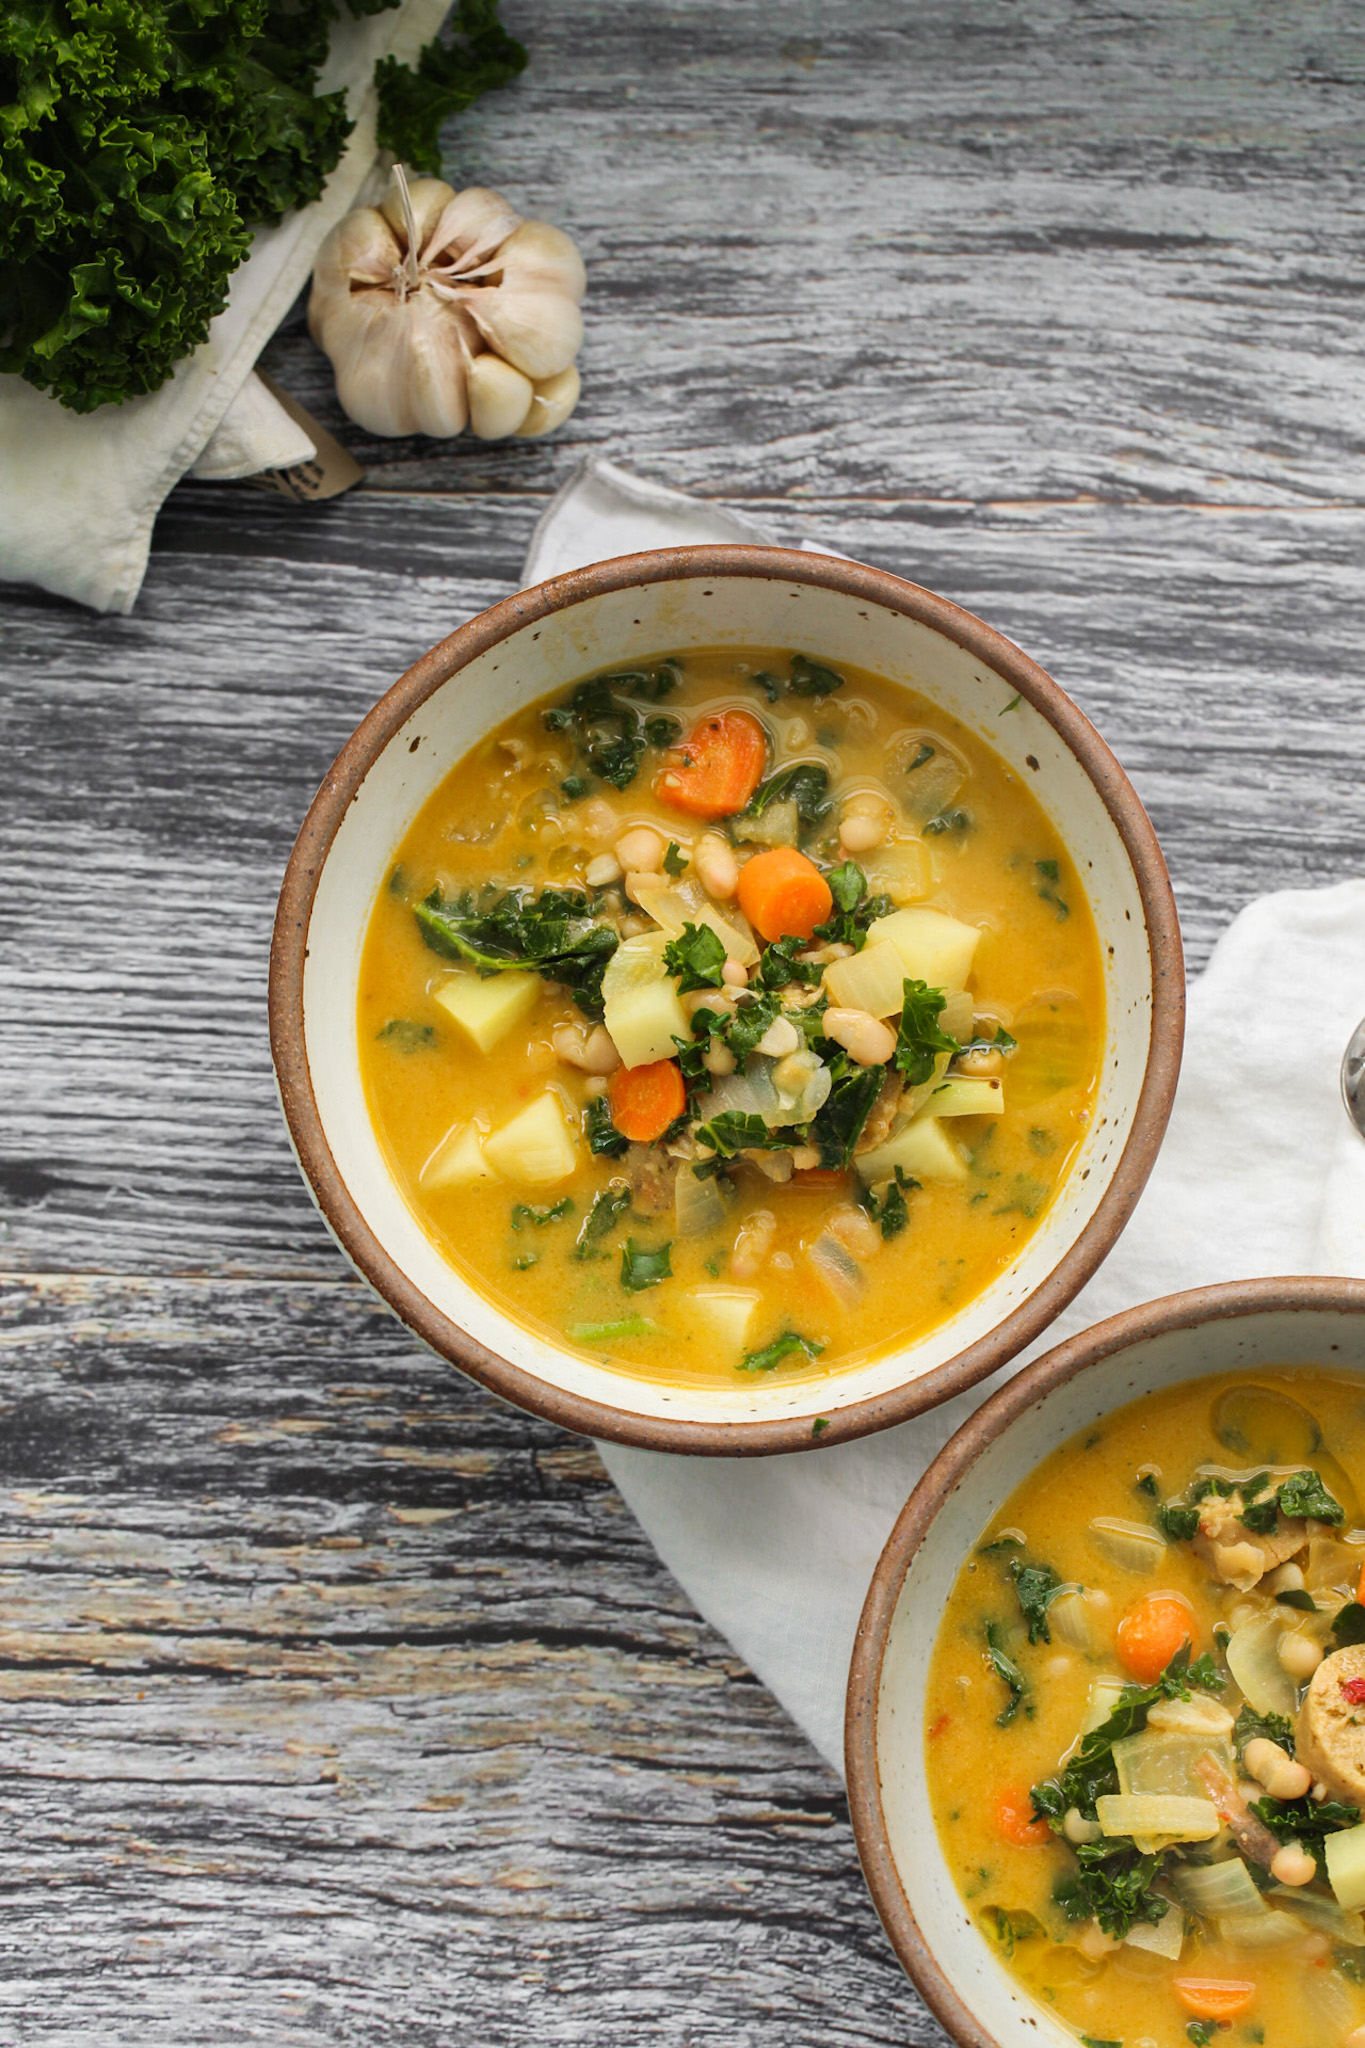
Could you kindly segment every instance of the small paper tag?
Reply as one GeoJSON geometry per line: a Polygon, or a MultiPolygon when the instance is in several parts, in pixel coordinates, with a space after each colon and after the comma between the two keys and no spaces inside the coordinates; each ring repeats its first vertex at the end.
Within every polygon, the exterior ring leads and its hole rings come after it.
{"type": "Polygon", "coordinates": [[[267,374],[259,370],[257,374],[275,399],[315,444],[316,458],[281,469],[266,469],[245,480],[255,487],[271,491],[299,502],[317,502],[337,496],[363,480],[365,472],[341,444],[267,374]]]}

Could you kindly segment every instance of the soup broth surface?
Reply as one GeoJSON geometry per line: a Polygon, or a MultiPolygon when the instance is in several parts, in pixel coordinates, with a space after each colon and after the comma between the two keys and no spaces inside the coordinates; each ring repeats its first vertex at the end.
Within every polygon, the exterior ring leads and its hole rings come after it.
{"type": "MultiPolygon", "coordinates": [[[[1083,2040],[1158,2048],[1225,2040],[1258,2048],[1357,2048],[1365,2015],[1365,1892],[1345,1911],[1329,1881],[1327,1838],[1359,1821],[1350,1745],[1365,1737],[1336,1727],[1320,1751],[1309,1723],[1325,1696],[1338,1719],[1365,1662],[1365,1648],[1336,1648],[1335,1619],[1355,1603],[1364,1558],[1365,1392],[1358,1380],[1311,1368],[1205,1378],[1121,1408],[1053,1453],[1006,1502],[967,1557],[945,1610],[929,1677],[924,1735],[926,1775],[942,1849],[964,1902],[1007,1969],[1083,2040]],[[1127,1773],[1184,1799],[1189,1839],[1170,1838],[1142,1865],[1130,1837],[1073,1822],[1084,1738],[1137,1698],[1117,1742],[1127,1773]],[[1182,1634],[1191,1664],[1175,1714],[1199,1719],[1193,1735],[1156,1728],[1177,1698],[1142,1692],[1182,1634]],[[1138,1942],[1106,1933],[1093,1909],[1129,1886],[1131,1897],[1166,1904],[1131,1922],[1138,1942]],[[1119,1860],[1101,1865],[1118,1887],[1082,1886],[1077,1837],[1119,1860]],[[1296,1475],[1314,1473],[1341,1512],[1333,1521],[1287,1515],[1284,1507],[1324,1504],[1296,1475]],[[1284,1882],[1266,1862],[1296,1840],[1314,1859],[1308,1883],[1301,1860],[1284,1882]],[[1257,1534],[1231,1520],[1237,1484],[1262,1505],[1257,1534]],[[1297,1764],[1302,1805],[1270,1798],[1266,1781],[1291,1789],[1297,1764]],[[1265,1762],[1271,1740],[1285,1752],[1288,1785],[1265,1762]]],[[[1116,1823],[1134,1810],[1103,1808],[1103,1788],[1094,1812],[1116,1823]]]]}
{"type": "MultiPolygon", "coordinates": [[[[637,752],[611,750],[624,728],[574,713],[569,689],[515,715],[450,771],[407,831],[372,911],[359,986],[359,1043],[372,1118],[411,1206],[448,1261],[510,1316],[623,1371],[670,1382],[711,1382],[758,1370],[788,1376],[830,1373],[921,1336],[972,1298],[1013,1260],[1055,1195],[1091,1117],[1104,1021],[1102,963],[1082,880],[1033,794],[983,743],[928,701],[847,666],[835,673],[786,650],[696,652],[606,681],[637,752]],[[483,1053],[442,1007],[442,990],[477,971],[466,958],[435,950],[418,912],[432,898],[474,912],[509,891],[582,890],[588,915],[622,939],[660,934],[612,856],[637,827],[654,827],[669,881],[752,935],[733,898],[706,898],[697,879],[703,836],[730,848],[740,874],[757,855],[796,848],[825,875],[854,866],[862,889],[858,946],[881,915],[923,906],[980,931],[964,996],[957,992],[958,1044],[977,1042],[976,1056],[936,1055],[934,1088],[976,1065],[996,1074],[1004,1113],[943,1116],[949,1178],[919,1172],[867,1185],[857,1169],[874,1136],[896,1132],[925,1086],[894,1101],[901,1073],[885,1061],[886,1091],[862,1127],[858,1154],[840,1161],[819,1119],[793,1148],[742,1146],[715,1160],[687,1129],[611,1154],[590,1150],[591,1122],[623,1077],[589,1073],[562,1055],[598,1022],[560,981],[540,978],[514,1026],[483,1053]],[[695,816],[666,799],[670,762],[686,777],[703,720],[762,735],[760,815],[695,816]],[[547,1093],[557,1105],[572,1147],[569,1168],[548,1181],[507,1171],[443,1183],[437,1167],[471,1130],[485,1170],[500,1128],[547,1093]],[[677,1181],[701,1164],[722,1207],[693,1235],[681,1227],[677,1181]],[[793,802],[774,782],[793,767],[814,773],[793,802]],[[603,1191],[631,1199],[606,1218],[603,1191]]],[[[840,1047],[811,1036],[800,1008],[833,1000],[819,979],[831,942],[796,936],[788,948],[806,979],[785,989],[759,934],[740,1007],[761,995],[798,1018],[792,1035],[839,1060],[840,1047]]],[[[740,1080],[764,1058],[735,1061],[740,1080]]]]}

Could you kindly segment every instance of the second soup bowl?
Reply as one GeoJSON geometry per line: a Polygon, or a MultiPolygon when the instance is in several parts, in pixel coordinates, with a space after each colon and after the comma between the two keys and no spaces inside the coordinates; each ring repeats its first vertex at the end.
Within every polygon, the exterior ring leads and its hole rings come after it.
{"type": "Polygon", "coordinates": [[[461,1369],[513,1402],[577,1432],[688,1453],[772,1453],[838,1442],[892,1425],[978,1382],[1038,1335],[1092,1273],[1122,1228],[1147,1178],[1166,1124],[1179,1065],[1184,1003],[1180,935],[1166,871],[1149,821],[1111,751],[1063,691],[1011,642],[956,606],[892,575],[841,560],[778,550],[726,547],[658,551],[596,565],[521,593],[469,622],[419,661],[386,694],[343,748],[305,819],[283,883],[271,957],[271,1042],[284,1112],[305,1179],[343,1251],[408,1326],[461,1369]],[[1002,1272],[922,1338],[830,1373],[669,1385],[589,1358],[505,1313],[438,1249],[408,1202],[367,1106],[356,1018],[361,957],[372,908],[408,826],[451,768],[517,710],[591,675],[672,652],[794,646],[817,662],[857,665],[899,689],[916,690],[982,740],[1038,801],[1078,871],[1093,915],[1103,965],[1105,1018],[1094,1112],[1069,1172],[1034,1230],[1002,1272]]]}

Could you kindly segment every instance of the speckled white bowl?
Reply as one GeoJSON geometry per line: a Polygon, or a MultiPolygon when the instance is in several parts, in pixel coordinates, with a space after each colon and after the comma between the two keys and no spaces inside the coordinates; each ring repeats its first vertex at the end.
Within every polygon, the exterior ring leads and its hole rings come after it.
{"type": "Polygon", "coordinates": [[[851,1818],[865,1875],[889,1938],[921,1994],[954,2038],[968,2048],[1001,2048],[1027,2040],[1075,2048],[1075,2033],[1025,1992],[976,1925],[954,1885],[935,1828],[926,1785],[924,1738],[926,1685],[941,1616],[961,1565],[1005,1500],[1045,1458],[1072,1436],[1143,1395],[1222,1372],[1313,1365],[1365,1376],[1365,1281],[1291,1277],[1214,1286],[1160,1299],[1099,1324],[1030,1364],[975,1413],[928,1468],[891,1533],[869,1590],[851,1663],[844,1734],[851,1818]]]}
{"type": "Polygon", "coordinates": [[[344,747],[307,815],[285,875],[271,955],[271,1040],[283,1106],[302,1171],[341,1247],[408,1325],[456,1364],[517,1404],[583,1433],[683,1452],[758,1453],[810,1447],[814,1418],[827,1417],[820,1445],[887,1427],[983,1378],[1037,1335],[1094,1270],[1128,1216],[1154,1160],[1174,1093],[1183,1029],[1183,968],[1177,920],[1163,861],[1146,815],[1112,754],[1065,693],[1011,643],[957,607],[891,575],[840,560],[779,550],[730,547],[658,551],[593,566],[510,598],[458,630],[396,682],[344,747]],[[443,1259],[406,1202],[369,1120],[360,1076],[356,997],[361,949],[372,904],[410,821],[454,763],[516,709],[597,670],[692,647],[792,645],[823,661],[853,663],[923,692],[981,736],[1031,787],[1074,859],[1088,893],[1103,950],[1108,1014],[1098,1108],[1078,1159],[1037,1230],[994,1283],[923,1340],[845,1372],[685,1389],[653,1383],[584,1359],[510,1319],[443,1259]]]}

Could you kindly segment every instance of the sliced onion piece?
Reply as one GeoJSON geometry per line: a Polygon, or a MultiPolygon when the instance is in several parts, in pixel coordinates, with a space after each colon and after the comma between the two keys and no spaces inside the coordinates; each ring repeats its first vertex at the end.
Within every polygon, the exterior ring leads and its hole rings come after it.
{"type": "Polygon", "coordinates": [[[1258,1913],[1220,1917],[1218,1927],[1221,1938],[1231,1945],[1246,1949],[1272,1949],[1302,1939],[1304,1931],[1302,1923],[1293,1916],[1283,1911],[1269,1909],[1263,1905],[1258,1913]]]}
{"type": "Polygon", "coordinates": [[[806,1256],[812,1268],[833,1297],[843,1306],[851,1307],[861,1299],[865,1283],[863,1271],[855,1259],[836,1239],[826,1232],[821,1235],[808,1250],[806,1256]]]}
{"type": "Polygon", "coordinates": [[[1154,1925],[1146,1922],[1135,1923],[1124,1939],[1127,1945],[1173,1961],[1178,1960],[1183,1947],[1185,1935],[1185,1916],[1179,1905],[1172,1903],[1161,1920],[1154,1925]]]}
{"type": "Polygon", "coordinates": [[[1260,1893],[1244,1861],[1236,1856],[1204,1866],[1188,1866],[1175,1870],[1172,1880],[1180,1897],[1186,1906],[1203,1917],[1221,1919],[1226,1916],[1248,1915],[1265,1909],[1260,1893]]]}
{"type": "Polygon", "coordinates": [[[1297,1709],[1297,1689],[1279,1661],[1277,1650],[1284,1626],[1274,1612],[1255,1617],[1233,1632],[1226,1648],[1228,1670],[1254,1712],[1262,1715],[1273,1714],[1292,1717],[1297,1709]]]}
{"type": "Polygon", "coordinates": [[[1100,1638],[1092,1617],[1100,1607],[1095,1595],[1078,1585],[1068,1585],[1055,1595],[1048,1605],[1048,1619],[1050,1626],[1060,1641],[1073,1648],[1091,1653],[1099,1647],[1100,1638]]]}
{"type": "Polygon", "coordinates": [[[1286,1910],[1297,1913],[1307,1922],[1336,1940],[1353,1947],[1365,1947],[1365,1917],[1358,1911],[1347,1912],[1333,1899],[1315,1890],[1277,1886],[1271,1886],[1264,1896],[1286,1910]]]}
{"type": "Polygon", "coordinates": [[[1167,1794],[1105,1794],[1096,1799],[1096,1814],[1105,1836],[1163,1837],[1173,1842],[1211,1840],[1218,1834],[1221,1823],[1215,1807],[1209,1799],[1167,1794]]]}
{"type": "Polygon", "coordinates": [[[723,1228],[727,1221],[727,1207],[716,1176],[699,1177],[690,1165],[683,1163],[675,1179],[675,1229],[680,1238],[704,1236],[723,1228]]]}
{"type": "Polygon", "coordinates": [[[1111,1517],[1095,1517],[1088,1524],[1088,1535],[1093,1548],[1104,1558],[1130,1572],[1149,1574],[1159,1568],[1165,1556],[1166,1544],[1160,1533],[1148,1525],[1111,1517]]]}

